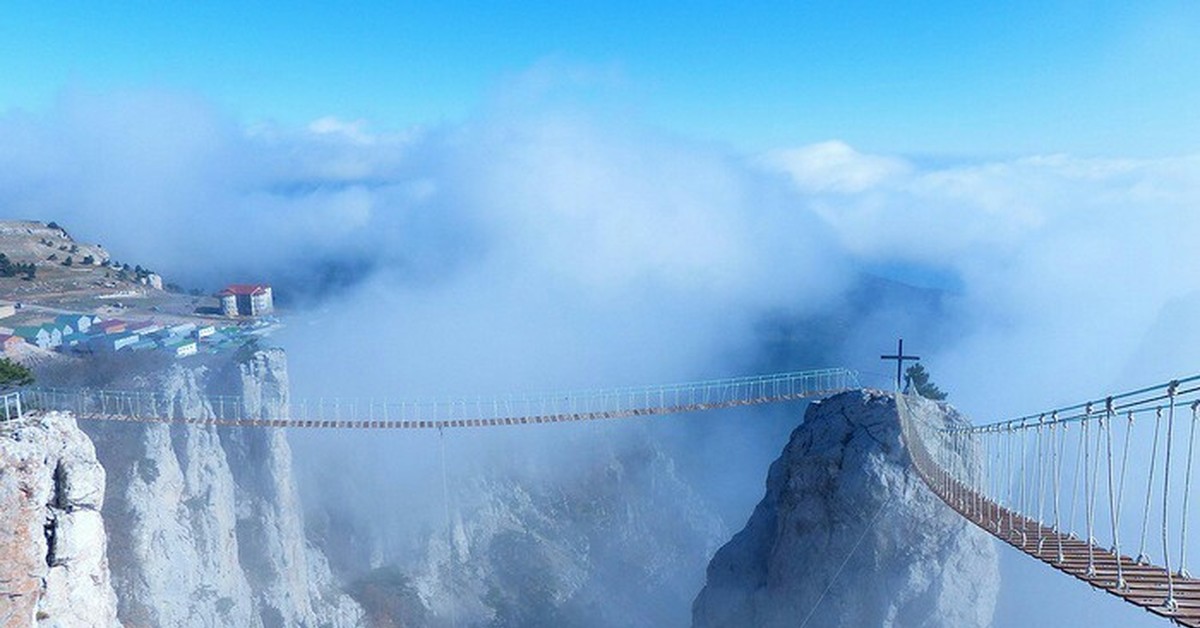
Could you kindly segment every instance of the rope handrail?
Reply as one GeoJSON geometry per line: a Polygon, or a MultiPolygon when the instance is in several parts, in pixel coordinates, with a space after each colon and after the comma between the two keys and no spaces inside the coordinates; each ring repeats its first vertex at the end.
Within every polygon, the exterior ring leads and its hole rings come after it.
{"type": "MultiPolygon", "coordinates": [[[[502,393],[488,396],[474,395],[453,395],[424,399],[391,400],[390,403],[458,403],[464,400],[471,401],[478,399],[490,400],[494,399],[545,398],[568,396],[584,397],[666,391],[681,391],[700,387],[733,386],[744,384],[768,384],[826,377],[833,378],[843,378],[857,387],[859,372],[848,368],[835,367],[798,371],[717,378],[687,382],[570,390],[536,390],[502,393]]],[[[80,388],[33,386],[23,390],[70,393],[78,392],[80,388]]],[[[145,394],[149,391],[137,389],[98,389],[115,394],[145,394]]],[[[341,402],[368,402],[372,398],[362,397],[337,397],[341,402]]],[[[205,397],[220,398],[240,398],[240,395],[225,395],[213,394],[205,397]]]]}
{"type": "Polygon", "coordinates": [[[1200,627],[1200,582],[1188,574],[1189,522],[1197,424],[1200,420],[1200,376],[1192,376],[1092,401],[984,425],[948,420],[947,409],[915,396],[897,392],[896,405],[912,468],[930,489],[959,514],[1010,545],[1097,588],[1182,625],[1200,627]],[[1126,493],[1143,491],[1134,498],[1141,511],[1123,519],[1126,493]],[[1137,557],[1123,554],[1122,541],[1136,535],[1137,557]],[[1181,417],[1176,410],[1187,403],[1192,411],[1181,417]],[[1177,439],[1186,447],[1175,453],[1177,439]],[[1152,421],[1140,419],[1152,412],[1152,421]],[[1182,466],[1175,456],[1184,455],[1182,466]]]}
{"type": "Polygon", "coordinates": [[[281,416],[263,416],[267,409],[255,399],[237,395],[202,395],[204,417],[177,417],[172,407],[173,396],[163,391],[47,388],[35,387],[25,389],[26,396],[36,407],[72,411],[82,418],[113,418],[132,417],[154,420],[256,425],[264,424],[301,427],[471,427],[672,414],[801,399],[830,394],[859,386],[856,372],[844,367],[703,380],[697,382],[545,393],[511,393],[487,397],[481,396],[405,401],[370,398],[281,399],[279,408],[269,410],[281,416]]]}
{"type": "Polygon", "coordinates": [[[985,431],[991,429],[1026,429],[1034,427],[1038,419],[1053,414],[1066,415],[1057,417],[1056,423],[1077,423],[1087,419],[1087,408],[1104,407],[1111,404],[1114,411],[1134,410],[1135,414],[1154,412],[1154,407],[1148,405],[1170,400],[1173,396],[1176,400],[1195,395],[1200,398],[1200,374],[1109,396],[1014,418],[1004,419],[982,424],[966,426],[971,431],[985,431]],[[1151,396],[1130,400],[1130,398],[1148,394],[1157,393],[1151,396]],[[1198,384],[1185,388],[1181,387],[1186,384],[1198,384]],[[1123,400],[1129,400],[1122,403],[1114,403],[1123,400]],[[1175,387],[1174,395],[1170,390],[1175,387]]]}

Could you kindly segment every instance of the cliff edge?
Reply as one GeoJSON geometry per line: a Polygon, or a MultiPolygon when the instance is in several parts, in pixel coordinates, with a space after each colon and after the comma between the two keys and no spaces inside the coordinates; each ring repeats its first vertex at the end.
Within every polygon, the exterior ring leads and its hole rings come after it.
{"type": "MultiPolygon", "coordinates": [[[[119,618],[129,628],[144,626],[280,628],[351,627],[361,625],[361,610],[335,581],[324,555],[308,541],[292,466],[291,451],[283,430],[276,428],[227,428],[191,424],[90,422],[86,427],[109,474],[107,487],[110,498],[102,513],[109,533],[113,580],[119,602],[119,618]]],[[[161,417],[213,418],[212,395],[237,395],[246,417],[282,417],[289,393],[285,354],[280,349],[264,349],[207,366],[174,364],[164,368],[137,371],[115,387],[151,389],[165,394],[161,417]]]]}
{"type": "Polygon", "coordinates": [[[22,420],[0,423],[0,530],[0,626],[7,628],[44,627],[117,627],[117,601],[110,581],[104,525],[100,514],[105,494],[105,474],[91,442],[68,414],[50,413],[22,420]]]}

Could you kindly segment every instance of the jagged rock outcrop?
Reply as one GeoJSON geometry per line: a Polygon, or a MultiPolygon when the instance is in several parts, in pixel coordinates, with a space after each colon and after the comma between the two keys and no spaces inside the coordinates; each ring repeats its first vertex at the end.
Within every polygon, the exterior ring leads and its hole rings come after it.
{"type": "MultiPolygon", "coordinates": [[[[282,430],[261,428],[220,428],[196,425],[97,423],[87,426],[107,470],[109,501],[103,511],[111,539],[110,555],[120,617],[127,627],[334,627],[359,625],[362,610],[336,584],[324,557],[306,538],[301,507],[294,482],[290,449],[282,430]]],[[[161,413],[202,419],[214,416],[210,394],[242,395],[246,416],[279,417],[288,395],[286,365],[282,350],[264,350],[212,367],[174,365],[137,376],[121,384],[153,388],[167,394],[161,413]]]]}
{"type": "MultiPolygon", "coordinates": [[[[851,391],[812,405],[768,475],[766,494],[741,532],[716,553],[708,568],[706,585],[693,605],[693,622],[698,628],[800,626],[843,627],[983,627],[991,624],[999,583],[996,549],[990,539],[940,502],[907,465],[893,397],[877,391],[851,391]]],[[[949,417],[954,410],[929,404],[933,411],[949,417]]]]}
{"type": "Polygon", "coordinates": [[[93,445],[69,415],[51,413],[20,421],[0,424],[0,627],[23,628],[31,626],[73,628],[118,626],[114,591],[110,582],[104,527],[100,512],[105,498],[105,472],[98,462],[93,445]]]}

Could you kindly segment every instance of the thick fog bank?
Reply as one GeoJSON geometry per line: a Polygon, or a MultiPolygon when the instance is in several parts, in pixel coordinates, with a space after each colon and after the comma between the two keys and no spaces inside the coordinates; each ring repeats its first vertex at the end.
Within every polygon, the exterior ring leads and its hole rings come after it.
{"type": "MultiPolygon", "coordinates": [[[[1027,411],[1193,371],[1200,341],[1191,324],[1200,298],[1200,269],[1190,252],[1200,230],[1200,158],[1187,156],[1149,160],[1042,155],[1019,158],[922,160],[893,155],[871,155],[834,141],[752,155],[647,128],[625,111],[598,111],[527,93],[517,80],[465,120],[398,131],[376,131],[367,122],[321,119],[304,128],[240,123],[201,99],[161,92],[67,93],[46,111],[0,113],[0,205],[6,214],[59,221],[80,238],[104,243],[117,259],[141,263],[186,286],[210,288],[235,280],[270,280],[286,306],[286,331],[276,339],[289,350],[296,397],[402,398],[651,383],[775,370],[840,365],[860,368],[872,384],[888,381],[876,358],[901,335],[962,409],[976,419],[1027,411]]],[[[356,500],[346,510],[376,523],[441,510],[439,441],[429,435],[295,435],[298,466],[313,479],[301,490],[356,500]]],[[[748,516],[766,466],[798,419],[800,407],[662,419],[629,443],[631,451],[651,439],[672,459],[681,479],[732,529],[748,516]]],[[[532,446],[564,455],[563,468],[596,463],[583,446],[561,447],[554,431],[520,431],[520,435],[452,434],[450,466],[532,446]]],[[[414,542],[407,532],[366,553],[365,563],[414,542]]]]}

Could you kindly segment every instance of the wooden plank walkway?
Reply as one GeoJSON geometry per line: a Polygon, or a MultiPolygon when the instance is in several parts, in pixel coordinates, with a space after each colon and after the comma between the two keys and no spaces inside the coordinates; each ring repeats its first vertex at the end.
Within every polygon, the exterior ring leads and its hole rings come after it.
{"type": "Polygon", "coordinates": [[[826,397],[845,391],[839,388],[792,394],[784,394],[707,403],[699,403],[608,411],[601,411],[493,418],[473,418],[430,420],[319,420],[283,418],[256,418],[176,417],[105,412],[86,409],[73,411],[77,419],[118,422],[139,422],[200,425],[207,426],[342,429],[439,429],[495,427],[634,418],[638,417],[671,415],[826,397]]]}
{"type": "Polygon", "coordinates": [[[907,443],[917,473],[934,494],[963,517],[1018,550],[1043,562],[1049,566],[1154,614],[1184,626],[1200,628],[1200,579],[1168,573],[1164,568],[1150,564],[1140,564],[1134,559],[1097,546],[1037,522],[992,501],[967,486],[939,474],[936,466],[918,443],[907,443]],[[1174,606],[1167,606],[1168,591],[1173,591],[1174,606]],[[1124,582],[1118,582],[1118,561],[1124,582]]]}

